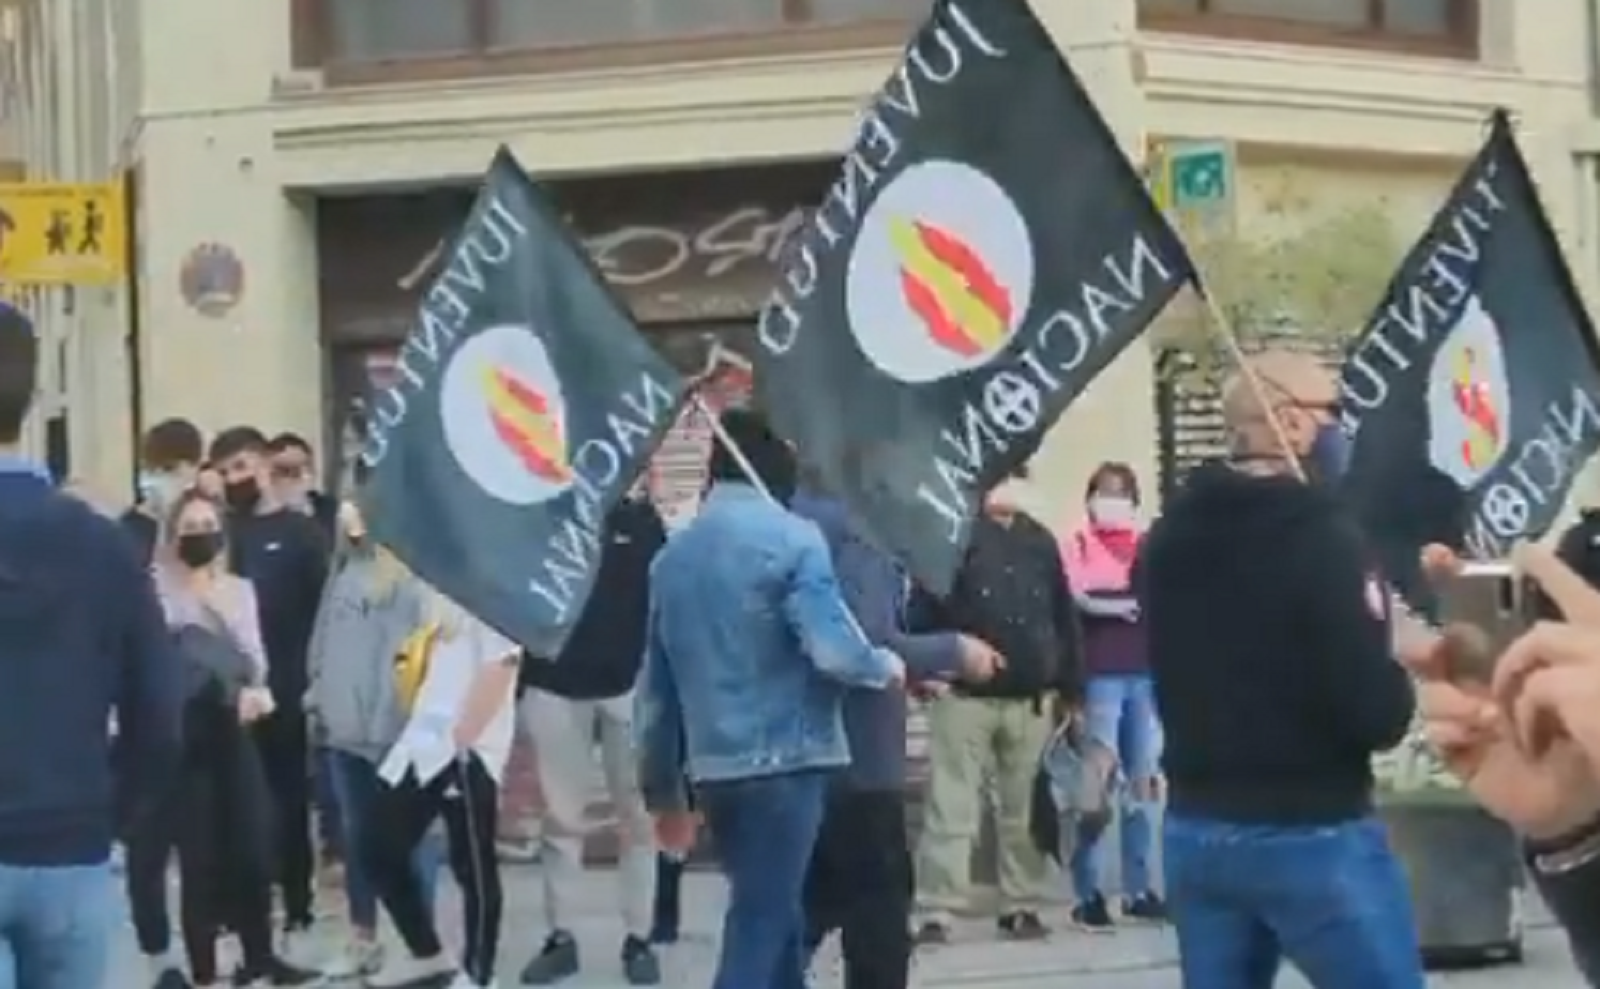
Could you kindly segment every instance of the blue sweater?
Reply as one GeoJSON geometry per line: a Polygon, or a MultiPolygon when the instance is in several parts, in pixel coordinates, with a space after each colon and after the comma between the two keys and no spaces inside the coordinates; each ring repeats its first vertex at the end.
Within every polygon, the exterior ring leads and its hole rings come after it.
{"type": "Polygon", "coordinates": [[[179,658],[171,643],[147,568],[117,524],[76,499],[56,491],[43,475],[14,458],[0,458],[0,864],[27,867],[95,864],[107,860],[114,831],[114,785],[128,784],[139,794],[175,773],[180,755],[182,690],[179,658]],[[119,760],[124,778],[113,779],[110,722],[114,711],[119,725],[119,760]]]}
{"type": "MultiPolygon", "coordinates": [[[[866,542],[851,522],[841,501],[817,493],[801,491],[794,499],[790,510],[816,523],[825,536],[846,602],[870,642],[893,649],[906,664],[910,680],[953,680],[960,671],[960,639],[954,634],[906,635],[903,618],[910,585],[902,569],[893,558],[866,542]]],[[[845,698],[843,713],[852,760],[847,781],[855,788],[872,790],[901,789],[905,784],[905,758],[907,719],[906,697],[902,691],[850,689],[845,698]]]]}

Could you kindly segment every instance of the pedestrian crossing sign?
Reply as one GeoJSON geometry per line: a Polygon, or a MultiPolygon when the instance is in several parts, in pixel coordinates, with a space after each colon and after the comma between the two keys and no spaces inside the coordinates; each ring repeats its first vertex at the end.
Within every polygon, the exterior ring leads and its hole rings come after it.
{"type": "Polygon", "coordinates": [[[128,226],[123,183],[119,180],[105,183],[83,184],[20,182],[0,182],[0,283],[16,285],[63,285],[84,286],[121,284],[127,276],[128,226]]]}

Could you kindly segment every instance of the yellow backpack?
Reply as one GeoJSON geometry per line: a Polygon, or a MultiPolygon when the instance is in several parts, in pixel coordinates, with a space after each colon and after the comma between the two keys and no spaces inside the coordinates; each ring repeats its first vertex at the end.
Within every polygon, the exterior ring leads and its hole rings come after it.
{"type": "Polygon", "coordinates": [[[428,671],[432,652],[439,639],[442,625],[437,621],[424,624],[405,639],[395,657],[395,668],[394,673],[397,698],[402,710],[409,714],[413,708],[418,694],[428,671]]]}

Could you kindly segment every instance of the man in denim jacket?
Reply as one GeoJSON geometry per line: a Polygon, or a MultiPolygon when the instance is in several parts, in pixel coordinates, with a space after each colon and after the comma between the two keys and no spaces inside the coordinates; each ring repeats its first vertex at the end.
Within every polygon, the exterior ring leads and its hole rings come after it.
{"type": "Polygon", "coordinates": [[[772,500],[787,502],[796,484],[794,455],[754,412],[725,413],[721,423],[772,498],[749,481],[737,455],[718,441],[708,464],[712,487],[697,518],[665,546],[652,567],[649,626],[635,720],[641,751],[641,789],[662,830],[675,829],[688,805],[686,782],[692,782],[713,834],[730,891],[715,989],[803,989],[805,967],[802,892],[831,777],[851,762],[840,710],[846,688],[900,689],[905,666],[894,652],[870,645],[846,608],[822,532],[772,500]]]}

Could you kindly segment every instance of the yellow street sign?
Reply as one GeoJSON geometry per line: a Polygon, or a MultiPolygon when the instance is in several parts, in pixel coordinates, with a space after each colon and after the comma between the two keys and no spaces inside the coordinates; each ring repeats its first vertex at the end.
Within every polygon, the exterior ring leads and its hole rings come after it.
{"type": "Polygon", "coordinates": [[[21,285],[113,285],[125,281],[128,246],[128,222],[122,182],[116,181],[102,184],[0,183],[0,282],[21,285]]]}

